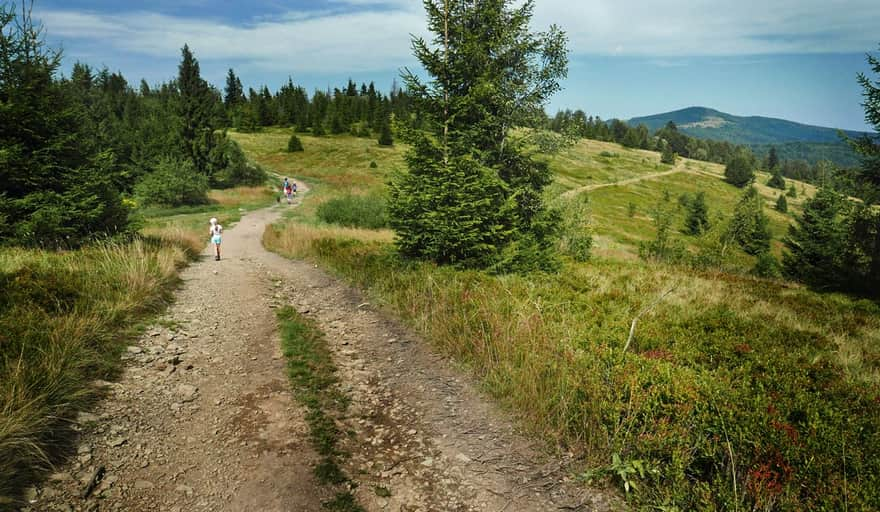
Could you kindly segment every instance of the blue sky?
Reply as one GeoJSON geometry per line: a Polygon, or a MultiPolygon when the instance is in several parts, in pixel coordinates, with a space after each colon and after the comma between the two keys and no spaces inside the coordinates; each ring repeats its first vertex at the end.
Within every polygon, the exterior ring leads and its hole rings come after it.
{"type": "MultiPolygon", "coordinates": [[[[648,115],[695,105],[711,107],[736,115],[765,115],[811,124],[858,130],[869,129],[863,118],[861,91],[855,80],[856,73],[869,71],[863,54],[880,51],[880,1],[874,0],[617,0],[536,0],[534,27],[541,30],[555,23],[568,33],[570,54],[569,78],[548,107],[551,112],[559,108],[580,108],[604,118],[648,115]]],[[[221,88],[228,68],[234,68],[246,86],[266,84],[276,90],[289,76],[309,89],[341,85],[350,77],[358,81],[372,81],[386,91],[403,66],[417,67],[409,48],[410,34],[424,35],[426,29],[421,0],[253,0],[249,1],[155,0],[148,2],[109,0],[35,0],[34,15],[43,22],[49,43],[64,50],[66,70],[77,60],[123,73],[135,86],[142,77],[152,84],[175,77],[180,48],[187,42],[199,60],[205,78],[221,88]]]]}

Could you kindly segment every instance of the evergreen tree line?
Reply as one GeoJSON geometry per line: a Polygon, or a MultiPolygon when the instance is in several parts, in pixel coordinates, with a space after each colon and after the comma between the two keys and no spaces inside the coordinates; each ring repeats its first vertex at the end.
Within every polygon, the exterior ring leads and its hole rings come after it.
{"type": "Polygon", "coordinates": [[[561,110],[551,119],[546,119],[543,127],[556,132],[567,132],[583,138],[618,143],[626,147],[660,152],[669,151],[677,156],[727,165],[737,155],[748,155],[749,160],[755,160],[749,147],[727,142],[696,138],[679,131],[675,123],[671,121],[651,135],[647,126],[641,125],[634,127],[618,119],[606,121],[597,116],[589,116],[581,110],[561,110]]]}
{"type": "Polygon", "coordinates": [[[34,25],[27,10],[18,13],[12,4],[0,3],[0,191],[0,242],[45,247],[74,247],[95,238],[132,233],[131,210],[136,202],[174,205],[206,202],[208,188],[262,183],[266,177],[263,171],[247,162],[241,150],[221,131],[225,120],[220,93],[201,78],[198,61],[184,45],[177,79],[152,88],[142,81],[135,90],[122,75],[76,62],[69,78],[58,76],[62,53],[46,47],[39,27],[34,25]]]}
{"type": "Polygon", "coordinates": [[[411,114],[411,99],[407,92],[399,88],[395,82],[387,95],[377,90],[374,83],[358,85],[349,79],[344,87],[325,91],[315,90],[310,98],[304,87],[295,84],[291,79],[273,94],[265,84],[257,90],[250,88],[246,95],[240,79],[231,68],[227,75],[222,104],[223,113],[226,125],[241,131],[256,131],[264,127],[277,126],[292,127],[298,132],[308,132],[316,136],[348,133],[355,136],[368,137],[378,135],[383,145],[391,145],[391,123],[393,118],[401,122],[420,124],[416,116],[411,114]]]}

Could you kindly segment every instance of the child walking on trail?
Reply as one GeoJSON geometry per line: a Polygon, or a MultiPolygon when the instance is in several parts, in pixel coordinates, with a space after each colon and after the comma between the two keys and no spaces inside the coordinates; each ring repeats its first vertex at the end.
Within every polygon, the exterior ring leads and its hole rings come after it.
{"type": "Polygon", "coordinates": [[[215,260],[220,261],[220,248],[223,228],[218,222],[216,218],[210,218],[210,231],[211,241],[214,245],[215,251],[215,260]]]}

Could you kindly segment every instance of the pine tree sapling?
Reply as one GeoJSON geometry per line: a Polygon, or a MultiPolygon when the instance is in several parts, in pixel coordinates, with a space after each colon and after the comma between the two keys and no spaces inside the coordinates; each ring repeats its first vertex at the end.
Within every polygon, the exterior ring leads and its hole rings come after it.
{"type": "Polygon", "coordinates": [[[788,209],[787,199],[785,195],[779,195],[776,202],[775,207],[776,210],[782,213],[787,213],[788,209]]]}
{"type": "Polygon", "coordinates": [[[726,181],[740,188],[744,187],[751,182],[754,177],[754,173],[748,158],[743,155],[735,155],[727,165],[724,173],[726,181]]]}
{"type": "Polygon", "coordinates": [[[793,183],[789,186],[786,196],[792,198],[796,198],[797,196],[797,192],[795,187],[793,183]]]}
{"type": "Polygon", "coordinates": [[[841,196],[828,188],[821,188],[814,197],[804,202],[802,215],[796,217],[797,223],[789,227],[789,232],[783,241],[787,249],[783,256],[783,267],[786,275],[820,288],[836,288],[840,282],[843,271],[842,256],[844,252],[846,234],[845,217],[846,200],[841,196]]]}
{"type": "Polygon", "coordinates": [[[700,235],[709,229],[708,208],[705,199],[705,193],[701,191],[687,204],[687,215],[685,223],[685,229],[686,233],[696,236],[700,235]]]}
{"type": "Polygon", "coordinates": [[[390,119],[384,117],[380,129],[380,134],[378,140],[378,144],[382,146],[393,146],[393,139],[391,129],[391,124],[390,119]]]}
{"type": "Polygon", "coordinates": [[[665,144],[663,150],[661,154],[661,163],[672,165],[676,163],[677,154],[672,150],[672,146],[669,144],[665,144]]]}
{"type": "Polygon", "coordinates": [[[785,181],[781,174],[778,170],[774,170],[774,171],[770,179],[767,183],[767,186],[781,190],[785,190],[786,186],[785,181]]]}
{"type": "Polygon", "coordinates": [[[304,151],[304,149],[301,141],[296,134],[292,134],[288,141],[287,150],[288,153],[296,152],[300,152],[304,151]]]}
{"type": "Polygon", "coordinates": [[[771,235],[769,229],[769,221],[763,212],[763,200],[755,187],[751,186],[745,190],[741,199],[735,208],[733,217],[728,227],[728,237],[737,243],[747,254],[757,255],[763,252],[769,251],[771,235]]]}

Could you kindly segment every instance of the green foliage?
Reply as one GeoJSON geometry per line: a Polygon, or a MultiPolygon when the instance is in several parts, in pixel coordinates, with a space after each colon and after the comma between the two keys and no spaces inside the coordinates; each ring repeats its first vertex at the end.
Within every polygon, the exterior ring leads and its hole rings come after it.
{"type": "Polygon", "coordinates": [[[771,235],[769,229],[769,221],[763,211],[763,200],[755,187],[751,186],[745,192],[735,208],[733,217],[728,227],[727,237],[736,242],[747,254],[756,255],[769,251],[771,235]]]}
{"type": "Polygon", "coordinates": [[[409,71],[403,77],[414,98],[417,113],[431,130],[431,142],[418,129],[404,134],[414,149],[408,159],[409,173],[399,175],[392,184],[391,210],[392,226],[398,231],[398,245],[404,254],[445,263],[463,263],[506,271],[554,267],[553,244],[558,216],[547,210],[541,191],[552,181],[548,166],[531,158],[529,141],[510,136],[513,127],[535,125],[549,97],[559,89],[559,80],[568,73],[564,34],[554,27],[538,35],[529,31],[534,2],[528,0],[517,7],[509,0],[481,3],[429,0],[424,3],[437,49],[420,37],[413,41],[414,52],[431,79],[426,83],[409,71]]]}
{"type": "Polygon", "coordinates": [[[259,186],[266,182],[269,174],[260,166],[248,161],[238,144],[222,134],[214,134],[218,141],[215,145],[210,156],[212,166],[215,170],[212,185],[217,188],[231,188],[237,186],[259,186]]]}
{"type": "Polygon", "coordinates": [[[139,239],[127,244],[99,243],[74,251],[43,251],[8,248],[0,249],[0,337],[0,439],[0,501],[4,509],[17,510],[23,489],[40,480],[54,464],[61,463],[70,453],[70,440],[75,438],[77,411],[88,410],[99,397],[95,379],[111,380],[120,368],[120,355],[130,334],[131,327],[167,304],[177,280],[176,266],[185,263],[181,248],[153,240],[139,239]]]}
{"type": "Polygon", "coordinates": [[[129,210],[123,205],[119,192],[122,170],[111,152],[101,151],[96,134],[88,130],[83,109],[54,77],[60,63],[60,54],[46,50],[38,29],[34,27],[27,11],[18,19],[13,5],[0,4],[0,191],[0,243],[52,247],[77,246],[91,239],[126,232],[129,210]]]}
{"type": "Polygon", "coordinates": [[[661,156],[661,163],[672,165],[676,164],[677,155],[673,150],[671,144],[665,144],[662,151],[661,156]]]}
{"type": "Polygon", "coordinates": [[[377,196],[348,195],[342,197],[334,198],[320,204],[317,209],[316,214],[322,221],[343,226],[370,229],[379,229],[388,227],[388,215],[385,202],[381,197],[377,196]]]}
{"type": "Polygon", "coordinates": [[[754,173],[751,161],[745,155],[737,154],[726,166],[724,174],[727,181],[736,186],[742,188],[749,184],[754,178],[754,173]]]}
{"type": "Polygon", "coordinates": [[[635,203],[631,202],[629,202],[627,206],[627,213],[628,217],[632,218],[636,216],[637,211],[637,207],[635,203]]]}
{"type": "Polygon", "coordinates": [[[880,284],[880,213],[870,207],[853,205],[840,195],[828,189],[820,189],[816,195],[804,203],[802,215],[796,218],[798,224],[790,226],[788,236],[783,240],[788,250],[783,256],[783,264],[786,275],[804,282],[816,288],[848,291],[877,297],[880,284]]]}
{"type": "Polygon", "coordinates": [[[378,144],[381,146],[389,146],[393,145],[393,139],[391,129],[391,124],[390,119],[384,117],[382,123],[380,127],[380,134],[378,140],[378,144]]]}
{"type": "Polygon", "coordinates": [[[775,209],[782,213],[788,213],[788,205],[787,200],[785,195],[779,195],[775,204],[775,209]]]}
{"type": "Polygon", "coordinates": [[[753,274],[759,277],[770,278],[781,277],[781,268],[778,260],[769,251],[758,254],[755,265],[752,270],[753,274]]]}
{"type": "Polygon", "coordinates": [[[399,174],[390,185],[389,217],[391,227],[396,231],[398,248],[405,256],[432,260],[440,263],[466,266],[489,267],[495,262],[504,243],[511,235],[505,227],[505,219],[511,206],[504,198],[505,185],[492,170],[467,157],[456,157],[445,164],[443,160],[442,150],[424,137],[414,141],[413,150],[406,156],[410,172],[399,174]]]}
{"type": "Polygon", "coordinates": [[[699,192],[693,199],[687,202],[687,214],[685,222],[685,232],[691,235],[698,236],[709,229],[710,225],[708,215],[708,207],[705,200],[705,192],[699,192]]]}
{"type": "Polygon", "coordinates": [[[369,165],[369,168],[372,169],[376,169],[378,168],[378,164],[374,161],[371,161],[369,165]]]}
{"type": "Polygon", "coordinates": [[[288,142],[287,149],[288,153],[296,152],[300,152],[304,151],[303,145],[299,138],[296,134],[292,134],[288,142]]]}
{"type": "Polygon", "coordinates": [[[791,184],[788,189],[786,196],[792,198],[796,198],[797,196],[797,192],[795,187],[794,184],[791,184]]]}
{"type": "MultiPolygon", "coordinates": [[[[341,465],[344,454],[338,447],[341,434],[333,417],[345,414],[350,399],[337,387],[336,367],[323,334],[314,323],[303,317],[291,307],[284,307],[277,312],[281,332],[283,353],[287,359],[288,374],[298,401],[308,409],[306,417],[310,432],[309,437],[311,444],[322,458],[314,469],[317,479],[323,484],[342,485],[350,482],[341,465]]],[[[344,492],[337,495],[335,499],[323,504],[328,510],[353,511],[362,511],[351,493],[344,492]]]]}
{"type": "Polygon", "coordinates": [[[655,239],[639,243],[639,254],[643,259],[660,261],[673,263],[684,261],[688,253],[681,241],[677,240],[672,237],[671,230],[672,214],[659,205],[655,208],[654,215],[654,221],[656,229],[656,234],[655,239]]]}
{"type": "Polygon", "coordinates": [[[590,259],[593,242],[590,227],[591,213],[587,194],[568,199],[560,198],[554,207],[563,214],[560,229],[559,241],[561,253],[568,255],[578,262],[584,263],[590,259]]]}
{"type": "Polygon", "coordinates": [[[189,160],[173,160],[167,159],[160,162],[154,171],[148,174],[138,182],[135,188],[135,194],[144,205],[177,206],[207,204],[208,178],[203,174],[198,172],[189,160]]]}
{"type": "Polygon", "coordinates": [[[767,170],[771,171],[776,171],[779,164],[779,160],[775,146],[771,146],[769,150],[767,158],[766,165],[767,170]]]}
{"type": "MultiPolygon", "coordinates": [[[[863,90],[862,95],[864,99],[865,120],[871,123],[874,128],[875,132],[880,132],[880,83],[877,79],[880,75],[880,59],[873,55],[867,54],[867,61],[873,72],[877,75],[873,81],[863,73],[858,73],[858,81],[863,90]]],[[[876,189],[880,189],[880,141],[874,136],[865,135],[851,143],[861,159],[861,180],[871,185],[876,189]]]]}
{"type": "Polygon", "coordinates": [[[815,196],[804,202],[802,215],[796,217],[797,224],[790,226],[788,236],[783,240],[788,250],[783,256],[783,265],[787,276],[800,280],[819,288],[833,288],[838,281],[842,265],[841,250],[844,246],[846,227],[845,223],[844,200],[840,195],[828,189],[819,189],[815,196]]]}
{"type": "Polygon", "coordinates": [[[774,171],[770,179],[767,183],[767,186],[781,190],[785,190],[786,188],[785,181],[781,174],[778,170],[774,170],[774,171]]]}

